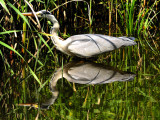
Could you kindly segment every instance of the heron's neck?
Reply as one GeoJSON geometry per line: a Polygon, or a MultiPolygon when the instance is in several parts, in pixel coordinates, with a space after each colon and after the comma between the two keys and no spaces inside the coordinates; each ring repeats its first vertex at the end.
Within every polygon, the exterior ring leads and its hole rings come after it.
{"type": "Polygon", "coordinates": [[[59,40],[58,34],[57,34],[59,30],[59,26],[60,27],[58,22],[56,18],[55,19],[54,15],[51,15],[47,17],[53,24],[53,27],[51,28],[50,33],[52,35],[51,38],[53,42],[53,45],[54,43],[57,47],[60,43],[61,45],[61,40],[59,40]]]}
{"type": "Polygon", "coordinates": [[[52,34],[51,39],[53,43],[57,48],[58,49],[63,52],[66,53],[65,49],[67,44],[67,42],[65,41],[63,41],[60,39],[59,38],[58,34],[57,34],[59,30],[59,26],[60,27],[58,22],[56,18],[52,15],[47,18],[53,23],[53,26],[50,31],[51,36],[52,34]]]}
{"type": "Polygon", "coordinates": [[[47,16],[48,20],[50,20],[53,24],[53,26],[50,32],[52,33],[54,33],[52,32],[57,33],[60,27],[58,22],[54,15],[51,15],[47,16]],[[55,31],[52,31],[53,30],[55,31]]]}
{"type": "Polygon", "coordinates": [[[64,44],[62,40],[60,40],[58,34],[57,33],[57,29],[56,29],[53,27],[52,27],[50,32],[51,36],[52,34],[51,39],[53,43],[57,48],[58,49],[61,51],[63,51],[62,48],[63,44],[64,44]]]}

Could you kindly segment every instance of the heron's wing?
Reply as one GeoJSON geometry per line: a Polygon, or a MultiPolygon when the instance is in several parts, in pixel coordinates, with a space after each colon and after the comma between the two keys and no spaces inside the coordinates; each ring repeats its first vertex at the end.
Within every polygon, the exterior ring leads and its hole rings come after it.
{"type": "Polygon", "coordinates": [[[70,42],[70,44],[68,44],[68,50],[72,53],[77,55],[80,56],[90,57],[97,54],[102,54],[100,53],[111,51],[115,49],[117,49],[123,46],[129,46],[137,44],[132,40],[130,38],[124,37],[114,37],[105,35],[95,34],[82,34],[80,35],[71,36],[69,39],[73,42],[70,42]]]}
{"type": "Polygon", "coordinates": [[[75,40],[75,36],[70,37],[69,39],[72,39],[72,41],[69,45],[68,43],[68,49],[71,53],[81,57],[81,56],[86,57],[90,57],[99,53],[101,53],[101,51],[100,47],[98,43],[95,42],[97,41],[92,40],[89,38],[83,35],[76,35],[76,39],[75,40]]]}

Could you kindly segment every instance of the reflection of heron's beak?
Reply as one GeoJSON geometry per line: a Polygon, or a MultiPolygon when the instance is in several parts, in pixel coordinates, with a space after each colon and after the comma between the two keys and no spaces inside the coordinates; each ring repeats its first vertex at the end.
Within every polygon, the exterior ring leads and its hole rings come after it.
{"type": "Polygon", "coordinates": [[[31,107],[38,108],[38,104],[33,104],[27,103],[25,104],[21,103],[23,104],[18,104],[18,106],[24,106],[31,107]]]}

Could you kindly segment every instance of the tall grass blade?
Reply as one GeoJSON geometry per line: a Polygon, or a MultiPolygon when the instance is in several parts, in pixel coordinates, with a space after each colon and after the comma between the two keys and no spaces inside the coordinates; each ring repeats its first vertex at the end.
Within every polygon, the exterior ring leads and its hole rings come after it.
{"type": "Polygon", "coordinates": [[[0,45],[1,45],[9,49],[14,52],[21,58],[24,60],[24,59],[21,55],[21,54],[17,52],[17,51],[7,44],[1,41],[0,40],[0,45]]]}
{"type": "MultiPolygon", "coordinates": [[[[29,51],[23,46],[20,44],[21,46],[21,48],[22,46],[25,51],[26,52],[35,59],[37,58],[29,51]]],[[[43,64],[39,59],[38,62],[42,67],[43,65],[43,64]]],[[[28,63],[29,63],[29,62],[28,61],[28,63]]]]}
{"type": "Polygon", "coordinates": [[[13,33],[17,32],[21,32],[23,30],[9,30],[11,31],[0,32],[0,35],[13,33]]]}
{"type": "Polygon", "coordinates": [[[38,35],[42,41],[47,47],[53,56],[54,56],[54,55],[50,47],[40,34],[38,32],[38,35]]]}
{"type": "Polygon", "coordinates": [[[42,84],[36,75],[30,67],[29,68],[30,72],[32,75],[40,85],[41,87],[42,85],[42,84]]]}
{"type": "Polygon", "coordinates": [[[10,13],[7,7],[6,6],[5,2],[2,0],[0,0],[0,3],[5,10],[6,10],[9,15],[10,15],[10,13]]]}
{"type": "MultiPolygon", "coordinates": [[[[5,47],[11,50],[17,54],[19,56],[25,61],[23,57],[14,49],[5,43],[1,41],[0,40],[0,44],[5,47]]],[[[41,87],[42,85],[40,81],[36,75],[28,65],[30,72],[36,80],[40,85],[41,87]]]]}

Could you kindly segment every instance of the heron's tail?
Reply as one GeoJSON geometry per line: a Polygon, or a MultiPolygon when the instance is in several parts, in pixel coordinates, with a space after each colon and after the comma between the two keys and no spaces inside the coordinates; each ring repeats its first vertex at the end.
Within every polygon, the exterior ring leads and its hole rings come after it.
{"type": "Polygon", "coordinates": [[[134,41],[135,39],[135,37],[130,37],[122,36],[118,38],[120,38],[126,40],[124,39],[129,40],[127,39],[132,40],[134,41]]]}
{"type": "Polygon", "coordinates": [[[129,38],[131,40],[135,40],[135,37],[126,37],[129,38]]]}
{"type": "Polygon", "coordinates": [[[134,41],[135,39],[135,37],[131,37],[121,36],[123,37],[118,37],[123,40],[124,44],[124,46],[130,46],[138,44],[134,41]]]}

